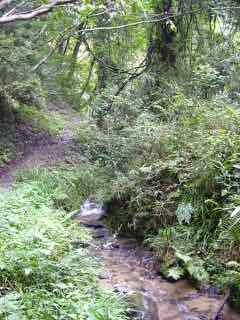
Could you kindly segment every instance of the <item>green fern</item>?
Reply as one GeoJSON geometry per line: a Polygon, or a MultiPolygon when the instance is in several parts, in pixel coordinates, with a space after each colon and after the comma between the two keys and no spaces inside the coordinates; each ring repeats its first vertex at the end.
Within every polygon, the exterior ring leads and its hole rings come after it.
{"type": "Polygon", "coordinates": [[[178,221],[180,224],[187,223],[189,224],[193,213],[194,213],[194,210],[191,204],[189,203],[180,203],[176,211],[176,213],[178,221]]]}
{"type": "Polygon", "coordinates": [[[170,278],[174,280],[178,280],[182,278],[183,278],[183,277],[185,273],[184,269],[180,267],[176,266],[178,267],[173,267],[169,269],[168,268],[167,274],[168,278],[170,278]]]}

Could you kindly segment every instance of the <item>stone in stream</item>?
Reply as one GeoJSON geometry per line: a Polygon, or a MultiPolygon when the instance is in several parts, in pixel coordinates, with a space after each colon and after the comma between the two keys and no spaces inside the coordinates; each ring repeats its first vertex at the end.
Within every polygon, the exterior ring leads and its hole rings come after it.
{"type": "Polygon", "coordinates": [[[99,279],[104,280],[110,279],[111,277],[111,273],[110,272],[107,272],[99,274],[98,278],[99,276],[99,279]]]}
{"type": "Polygon", "coordinates": [[[104,244],[103,244],[102,248],[105,250],[108,250],[119,249],[120,246],[118,242],[116,241],[111,241],[109,242],[108,242],[104,244]]]}
{"type": "Polygon", "coordinates": [[[89,227],[97,228],[97,227],[102,224],[98,221],[102,218],[103,218],[105,212],[104,211],[101,205],[91,200],[86,200],[82,206],[81,205],[80,211],[75,214],[74,217],[74,218],[78,220],[83,224],[88,226],[89,227]]]}
{"type": "Polygon", "coordinates": [[[115,286],[114,284],[114,291],[119,294],[122,295],[130,295],[135,292],[128,287],[128,286],[120,284],[116,284],[115,286]]]}
{"type": "Polygon", "coordinates": [[[85,241],[80,240],[82,239],[75,239],[75,240],[71,242],[72,246],[75,248],[88,248],[90,245],[91,244],[85,241]]]}

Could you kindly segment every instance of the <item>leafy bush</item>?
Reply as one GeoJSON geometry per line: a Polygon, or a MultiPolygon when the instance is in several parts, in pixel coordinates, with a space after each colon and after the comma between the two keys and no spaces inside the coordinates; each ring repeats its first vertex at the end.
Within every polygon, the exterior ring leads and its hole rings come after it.
{"type": "Polygon", "coordinates": [[[65,166],[54,168],[52,170],[41,168],[20,171],[17,176],[18,182],[25,183],[26,185],[30,182],[32,183],[31,188],[31,193],[39,197],[40,201],[47,199],[53,203],[56,207],[61,209],[63,208],[68,211],[79,209],[83,201],[90,197],[95,197],[99,202],[108,197],[108,190],[101,187],[108,183],[108,178],[105,170],[89,164],[83,164],[80,168],[74,168],[65,166]]]}
{"type": "Polygon", "coordinates": [[[7,86],[6,89],[8,91],[12,98],[22,104],[29,105],[29,106],[33,105],[39,109],[44,108],[45,108],[46,104],[46,100],[45,97],[46,95],[43,90],[42,87],[40,80],[36,78],[31,78],[33,79],[29,79],[26,81],[15,81],[10,84],[12,85],[7,86]]]}

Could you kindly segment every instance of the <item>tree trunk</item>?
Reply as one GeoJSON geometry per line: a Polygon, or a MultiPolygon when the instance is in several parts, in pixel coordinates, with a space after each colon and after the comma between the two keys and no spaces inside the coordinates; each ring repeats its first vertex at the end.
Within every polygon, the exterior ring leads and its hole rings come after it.
{"type": "Polygon", "coordinates": [[[158,73],[162,71],[162,69],[168,69],[171,67],[175,67],[176,61],[176,30],[174,30],[174,23],[173,18],[170,18],[172,14],[172,0],[164,0],[161,4],[157,4],[154,8],[155,14],[169,18],[169,20],[165,20],[160,22],[157,22],[152,28],[150,36],[150,43],[149,50],[151,50],[151,58],[152,70],[158,73]]]}

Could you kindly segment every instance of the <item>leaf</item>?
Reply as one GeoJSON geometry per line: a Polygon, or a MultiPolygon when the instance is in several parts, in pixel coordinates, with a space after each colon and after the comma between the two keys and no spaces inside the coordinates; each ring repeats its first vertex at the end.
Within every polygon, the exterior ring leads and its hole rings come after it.
{"type": "Polygon", "coordinates": [[[32,273],[32,269],[30,268],[25,268],[24,270],[24,274],[27,276],[31,274],[32,273]]]}
{"type": "Polygon", "coordinates": [[[178,280],[182,278],[184,275],[184,270],[180,267],[172,267],[174,268],[170,268],[167,272],[167,276],[170,278],[175,279],[173,280],[178,280]]]}
{"type": "Polygon", "coordinates": [[[0,270],[8,269],[7,268],[7,264],[5,262],[1,261],[0,262],[0,270]]]}
{"type": "Polygon", "coordinates": [[[223,189],[221,192],[222,197],[226,196],[228,194],[228,190],[227,189],[223,189]]]}
{"type": "Polygon", "coordinates": [[[177,28],[175,24],[174,24],[172,20],[168,20],[167,25],[168,23],[169,29],[169,30],[173,32],[177,32],[177,28]]]}
{"type": "Polygon", "coordinates": [[[240,211],[240,206],[237,206],[231,214],[231,217],[233,217],[237,215],[240,211]]]}
{"type": "Polygon", "coordinates": [[[240,268],[240,264],[238,262],[234,261],[230,261],[225,265],[229,268],[233,268],[238,269],[240,268]]]}
{"type": "Polygon", "coordinates": [[[193,259],[189,256],[178,251],[176,251],[176,257],[185,263],[187,263],[193,259]]]}
{"type": "Polygon", "coordinates": [[[185,223],[184,222],[189,224],[194,210],[191,204],[189,203],[180,203],[178,207],[176,213],[178,221],[181,224],[185,223]]]}
{"type": "Polygon", "coordinates": [[[64,283],[56,283],[55,287],[56,287],[60,289],[64,290],[70,287],[66,284],[64,283]]]}
{"type": "Polygon", "coordinates": [[[152,171],[152,170],[151,166],[147,167],[148,166],[143,166],[139,168],[139,170],[141,173],[145,173],[145,174],[153,172],[152,171]]]}
{"type": "Polygon", "coordinates": [[[186,265],[186,269],[191,277],[196,280],[202,282],[206,282],[209,280],[209,276],[206,270],[204,269],[202,260],[198,259],[190,261],[186,265]]]}

